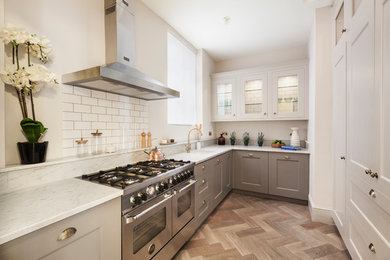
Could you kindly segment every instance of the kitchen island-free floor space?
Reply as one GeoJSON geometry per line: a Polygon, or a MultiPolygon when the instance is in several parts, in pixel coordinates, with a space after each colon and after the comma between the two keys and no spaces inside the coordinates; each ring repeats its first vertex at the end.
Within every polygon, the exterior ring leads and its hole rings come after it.
{"type": "Polygon", "coordinates": [[[351,259],[342,240],[335,226],[311,221],[309,210],[307,206],[280,201],[249,196],[235,193],[231,193],[222,203],[176,256],[174,260],[194,259],[198,260],[205,259],[257,259],[261,260],[270,259],[312,259],[331,260],[351,259]]]}

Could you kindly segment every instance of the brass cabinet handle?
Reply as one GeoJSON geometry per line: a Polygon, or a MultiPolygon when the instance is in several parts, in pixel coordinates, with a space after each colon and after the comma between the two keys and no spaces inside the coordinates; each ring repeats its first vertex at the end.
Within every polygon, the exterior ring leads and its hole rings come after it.
{"type": "Polygon", "coordinates": [[[276,115],[278,113],[275,112],[272,114],[276,115]]]}
{"type": "Polygon", "coordinates": [[[342,160],[346,160],[346,157],[345,156],[341,156],[340,159],[342,160]]]}
{"type": "Polygon", "coordinates": [[[71,237],[76,234],[77,230],[77,229],[73,227],[69,227],[71,228],[68,228],[62,231],[59,235],[57,239],[57,241],[62,241],[67,239],[71,237]]]}
{"type": "Polygon", "coordinates": [[[206,201],[204,199],[202,202],[202,205],[205,205],[206,203],[206,201]]]}
{"type": "Polygon", "coordinates": [[[253,153],[249,153],[248,155],[249,157],[253,157],[255,155],[253,153]]]}
{"type": "Polygon", "coordinates": [[[205,169],[205,165],[203,165],[202,168],[203,171],[205,169]]]}
{"type": "Polygon", "coordinates": [[[206,183],[206,180],[204,178],[202,181],[202,184],[206,183]]]}
{"type": "Polygon", "coordinates": [[[265,113],[264,111],[264,115],[267,115],[266,111],[265,113]]]}
{"type": "Polygon", "coordinates": [[[371,172],[370,175],[373,179],[374,178],[378,179],[379,175],[378,177],[378,173],[374,172],[371,172]]]}
{"type": "Polygon", "coordinates": [[[371,252],[375,254],[376,254],[376,250],[373,244],[374,243],[370,243],[368,247],[371,252]]]}
{"type": "Polygon", "coordinates": [[[347,31],[346,27],[345,29],[344,27],[341,32],[344,33],[347,31]]]}
{"type": "Polygon", "coordinates": [[[217,159],[217,163],[220,163],[220,159],[217,159]]]}
{"type": "Polygon", "coordinates": [[[374,190],[372,188],[369,192],[369,194],[372,198],[376,198],[376,194],[374,190]]]}
{"type": "Polygon", "coordinates": [[[233,116],[235,117],[236,115],[234,112],[233,116]]]}
{"type": "Polygon", "coordinates": [[[286,155],[285,157],[284,155],[284,159],[289,159],[289,156],[286,155]]]}

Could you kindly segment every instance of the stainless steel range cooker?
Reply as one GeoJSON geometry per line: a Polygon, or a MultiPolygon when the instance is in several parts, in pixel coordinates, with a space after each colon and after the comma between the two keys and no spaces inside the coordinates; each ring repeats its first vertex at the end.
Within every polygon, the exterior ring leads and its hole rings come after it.
{"type": "Polygon", "coordinates": [[[195,197],[194,163],[174,160],[157,161],[150,161],[141,162],[91,174],[80,176],[83,179],[125,190],[122,199],[122,260],[137,259],[171,259],[194,232],[195,226],[194,217],[195,197]]]}

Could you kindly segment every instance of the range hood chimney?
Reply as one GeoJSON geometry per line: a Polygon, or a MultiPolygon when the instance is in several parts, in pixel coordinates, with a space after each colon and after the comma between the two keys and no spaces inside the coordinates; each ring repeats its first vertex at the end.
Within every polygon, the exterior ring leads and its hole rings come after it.
{"type": "Polygon", "coordinates": [[[67,74],[62,76],[62,83],[102,91],[148,100],[155,100],[180,97],[180,93],[173,89],[168,88],[158,81],[135,69],[135,53],[134,30],[134,0],[105,0],[105,30],[106,64],[67,74]]]}

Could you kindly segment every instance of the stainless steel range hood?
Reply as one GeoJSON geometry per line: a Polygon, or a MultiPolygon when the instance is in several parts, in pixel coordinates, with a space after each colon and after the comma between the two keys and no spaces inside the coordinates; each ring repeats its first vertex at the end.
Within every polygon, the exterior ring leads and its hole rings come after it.
{"type": "Polygon", "coordinates": [[[105,0],[105,27],[106,65],[99,66],[63,75],[62,80],[63,84],[73,85],[123,95],[134,97],[146,100],[155,100],[180,97],[180,93],[173,89],[168,88],[158,81],[135,69],[134,19],[134,4],[133,0],[105,0]]]}

